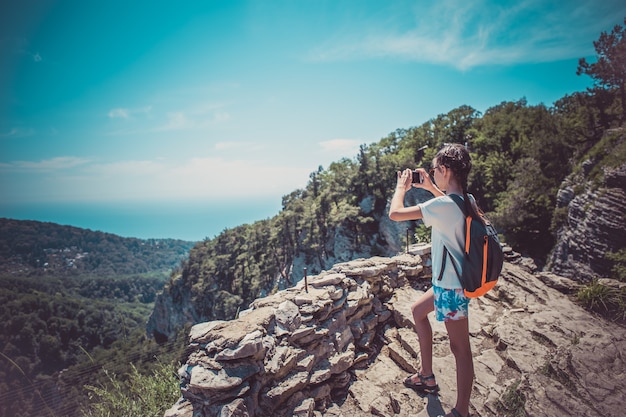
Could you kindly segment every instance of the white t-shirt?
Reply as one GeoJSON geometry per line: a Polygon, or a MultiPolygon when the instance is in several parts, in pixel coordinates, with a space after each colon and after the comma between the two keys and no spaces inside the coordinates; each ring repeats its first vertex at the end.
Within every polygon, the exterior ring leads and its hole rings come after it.
{"type": "Polygon", "coordinates": [[[461,284],[450,259],[450,254],[454,259],[457,269],[461,272],[465,234],[465,217],[453,199],[447,195],[437,197],[420,204],[424,224],[431,228],[432,285],[448,289],[462,288],[461,284]],[[448,249],[449,254],[447,258],[442,279],[438,279],[441,271],[444,246],[448,249]]]}

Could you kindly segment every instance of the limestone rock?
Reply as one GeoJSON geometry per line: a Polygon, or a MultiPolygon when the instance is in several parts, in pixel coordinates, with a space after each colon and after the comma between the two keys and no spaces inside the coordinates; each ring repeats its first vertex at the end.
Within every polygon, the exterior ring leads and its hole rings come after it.
{"type": "MultiPolygon", "coordinates": [[[[548,266],[550,271],[562,276],[586,282],[596,278],[609,277],[612,263],[606,259],[606,253],[615,252],[626,247],[626,188],[626,164],[622,164],[620,167],[604,171],[604,183],[597,187],[583,173],[571,176],[562,185],[557,196],[557,207],[567,209],[567,216],[557,234],[557,243],[550,257],[548,266]]],[[[589,160],[589,166],[594,164],[589,160]]]]}
{"type": "MultiPolygon", "coordinates": [[[[194,326],[191,331],[189,359],[179,372],[181,379],[181,398],[165,415],[171,417],[258,416],[430,416],[447,411],[454,405],[456,392],[455,366],[444,324],[431,320],[434,339],[434,371],[441,389],[440,395],[420,396],[402,385],[403,378],[419,368],[419,345],[413,330],[411,307],[431,278],[423,269],[420,275],[413,274],[416,262],[427,262],[427,255],[403,255],[392,258],[375,258],[339,264],[331,272],[310,277],[316,291],[306,292],[301,284],[254,303],[250,311],[236,320],[212,322],[194,326]],[[326,306],[311,310],[312,306],[326,306]]],[[[470,336],[476,374],[471,403],[472,416],[502,416],[506,407],[517,406],[527,415],[565,415],[598,416],[616,415],[626,400],[626,329],[588,313],[569,298],[578,284],[570,279],[550,273],[530,273],[525,262],[506,263],[497,287],[484,297],[470,302],[470,336]],[[510,397],[520,400],[511,404],[510,397]]]]}

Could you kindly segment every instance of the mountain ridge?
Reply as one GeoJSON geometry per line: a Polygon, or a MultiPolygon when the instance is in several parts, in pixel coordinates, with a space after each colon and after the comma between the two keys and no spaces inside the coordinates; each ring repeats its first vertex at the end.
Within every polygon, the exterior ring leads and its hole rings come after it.
{"type": "Polygon", "coordinates": [[[35,275],[39,274],[66,275],[91,274],[101,276],[143,273],[157,271],[169,273],[173,269],[179,266],[190,250],[198,242],[190,242],[177,239],[144,239],[123,237],[110,233],[48,222],[0,218],[0,273],[12,275],[35,275]]]}

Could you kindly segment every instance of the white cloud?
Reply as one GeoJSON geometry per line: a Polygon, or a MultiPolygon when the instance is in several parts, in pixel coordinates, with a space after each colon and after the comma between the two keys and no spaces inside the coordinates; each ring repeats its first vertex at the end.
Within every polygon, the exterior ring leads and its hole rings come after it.
{"type": "Polygon", "coordinates": [[[33,62],[38,63],[43,61],[42,55],[38,52],[33,52],[29,49],[30,43],[28,39],[21,37],[14,37],[10,36],[0,38],[0,53],[4,53],[15,54],[19,56],[28,56],[33,62]]]}
{"type": "Polygon", "coordinates": [[[230,120],[231,118],[230,114],[228,112],[218,111],[216,113],[215,111],[213,118],[215,122],[225,122],[230,120]]]}
{"type": "Polygon", "coordinates": [[[331,140],[325,141],[319,143],[323,150],[323,151],[328,152],[346,154],[354,154],[358,151],[359,147],[362,142],[352,139],[335,139],[331,140]]]}
{"type": "Polygon", "coordinates": [[[219,158],[207,157],[203,158],[193,158],[184,164],[170,167],[162,173],[160,185],[167,187],[170,193],[188,197],[192,196],[205,198],[228,197],[252,195],[281,195],[296,188],[303,186],[308,178],[308,171],[298,167],[278,164],[274,161],[243,160],[230,160],[219,158]]]}
{"type": "Polygon", "coordinates": [[[64,156],[38,161],[16,161],[0,164],[0,168],[5,171],[34,172],[39,172],[46,171],[44,172],[66,170],[87,164],[90,161],[87,159],[69,156],[64,156]]]}
{"type": "Polygon", "coordinates": [[[215,144],[215,149],[219,151],[223,151],[233,149],[242,148],[245,146],[244,143],[238,142],[219,142],[215,144]]]}
{"type": "Polygon", "coordinates": [[[581,57],[593,52],[592,42],[600,32],[610,30],[618,18],[626,14],[626,3],[612,0],[600,3],[594,0],[573,0],[569,2],[530,0],[504,2],[492,0],[471,2],[456,0],[443,0],[435,2],[423,2],[416,5],[412,14],[402,10],[403,15],[395,15],[383,25],[376,21],[371,24],[362,24],[358,35],[348,38],[334,37],[310,54],[314,60],[346,60],[391,57],[420,62],[428,62],[452,66],[463,70],[487,64],[508,64],[547,62],[581,57]]]}
{"type": "Polygon", "coordinates": [[[185,113],[181,112],[172,112],[167,114],[167,123],[164,125],[156,129],[157,131],[178,130],[188,129],[195,126],[195,122],[187,117],[185,113]]]}
{"type": "Polygon", "coordinates": [[[110,163],[102,163],[89,166],[86,172],[92,175],[97,175],[108,178],[113,177],[143,176],[146,175],[158,175],[160,171],[165,168],[163,164],[159,162],[146,160],[133,160],[129,161],[122,161],[110,163]]]}
{"type": "Polygon", "coordinates": [[[35,132],[35,130],[31,128],[12,128],[7,132],[0,132],[0,138],[19,138],[33,135],[35,132]]]}
{"type": "Polygon", "coordinates": [[[108,114],[109,118],[121,118],[128,119],[129,117],[129,110],[127,109],[120,108],[117,108],[110,110],[108,114]]]}
{"type": "Polygon", "coordinates": [[[184,110],[171,111],[166,115],[168,123],[155,129],[157,131],[176,130],[180,130],[209,127],[217,123],[223,123],[231,120],[231,114],[221,109],[224,106],[220,104],[212,104],[200,103],[194,107],[188,108],[184,110]]]}
{"type": "Polygon", "coordinates": [[[35,162],[21,161],[9,163],[0,163],[0,170],[8,185],[3,192],[4,197],[17,201],[25,199],[29,201],[154,201],[174,199],[182,200],[211,200],[235,197],[272,196],[278,198],[294,189],[304,187],[308,179],[309,171],[303,167],[279,163],[275,160],[268,161],[239,159],[233,160],[211,157],[198,157],[177,161],[160,158],[155,160],[133,160],[109,162],[96,162],[74,157],[61,157],[43,161],[35,162]]]}
{"type": "Polygon", "coordinates": [[[118,118],[129,119],[135,116],[135,115],[142,114],[146,115],[150,113],[152,109],[152,105],[139,108],[114,108],[109,111],[108,117],[113,119],[118,118]]]}
{"type": "Polygon", "coordinates": [[[164,113],[160,112],[155,114],[152,106],[132,109],[128,108],[117,108],[111,109],[108,113],[108,117],[112,119],[137,120],[141,125],[137,123],[130,129],[127,124],[123,129],[110,132],[110,134],[135,134],[157,132],[175,131],[195,129],[204,129],[209,128],[218,124],[229,122],[232,118],[230,113],[220,109],[223,105],[214,105],[201,103],[196,106],[182,110],[172,110],[164,113]],[[142,114],[148,116],[147,119],[161,121],[156,124],[152,122],[145,124],[145,120],[135,117],[142,114]]]}
{"type": "Polygon", "coordinates": [[[262,144],[250,142],[230,141],[226,142],[219,142],[214,145],[215,151],[227,151],[234,150],[246,152],[256,152],[265,149],[265,146],[262,144]]]}

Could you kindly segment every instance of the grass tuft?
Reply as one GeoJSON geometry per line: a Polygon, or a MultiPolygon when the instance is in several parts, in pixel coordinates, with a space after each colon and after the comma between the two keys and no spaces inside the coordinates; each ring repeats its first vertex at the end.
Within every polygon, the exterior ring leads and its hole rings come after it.
{"type": "Polygon", "coordinates": [[[519,388],[521,381],[519,380],[510,385],[498,400],[496,407],[502,417],[526,417],[525,404],[526,398],[519,388]]]}
{"type": "Polygon", "coordinates": [[[607,319],[620,322],[626,321],[626,290],[614,288],[601,284],[596,278],[591,283],[581,288],[577,294],[577,299],[582,303],[585,308],[598,313],[607,319]]]}

